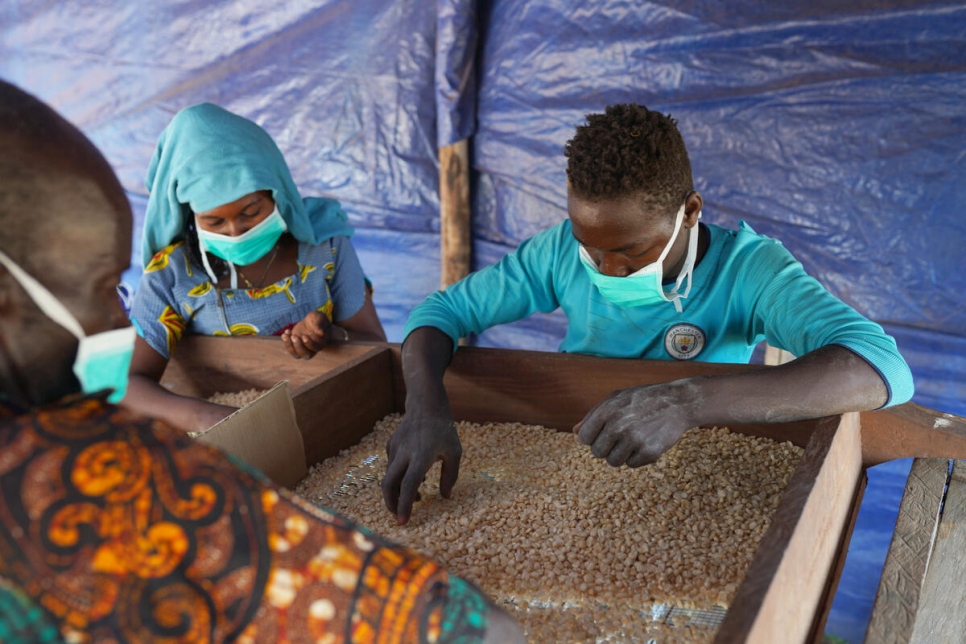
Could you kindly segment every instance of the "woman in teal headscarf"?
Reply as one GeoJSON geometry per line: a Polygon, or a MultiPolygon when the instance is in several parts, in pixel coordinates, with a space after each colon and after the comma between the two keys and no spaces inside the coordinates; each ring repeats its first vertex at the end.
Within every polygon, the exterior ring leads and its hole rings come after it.
{"type": "Polygon", "coordinates": [[[173,394],[158,383],[175,346],[184,334],[229,335],[279,335],[287,350],[296,358],[310,358],[332,341],[386,339],[359,261],[349,239],[353,231],[337,201],[324,198],[301,198],[283,156],[270,136],[259,125],[212,104],[201,104],[179,111],[160,137],[145,180],[149,193],[142,244],[144,271],[132,304],[131,317],[138,331],[128,392],[122,404],[186,430],[203,431],[235,409],[173,394]]]}

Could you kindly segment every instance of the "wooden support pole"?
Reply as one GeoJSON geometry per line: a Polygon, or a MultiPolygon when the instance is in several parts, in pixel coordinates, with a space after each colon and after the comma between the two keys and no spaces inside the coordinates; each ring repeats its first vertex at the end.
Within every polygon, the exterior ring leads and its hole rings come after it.
{"type": "Polygon", "coordinates": [[[471,243],[471,224],[468,141],[465,139],[439,149],[440,187],[441,282],[442,289],[468,275],[470,271],[471,243]]]}
{"type": "MultiPolygon", "coordinates": [[[[890,547],[886,558],[865,639],[865,644],[905,644],[910,642],[919,611],[924,581],[938,526],[948,478],[949,459],[940,458],[922,458],[914,460],[903,495],[890,547]]],[[[953,577],[956,571],[949,571],[953,577]]]]}

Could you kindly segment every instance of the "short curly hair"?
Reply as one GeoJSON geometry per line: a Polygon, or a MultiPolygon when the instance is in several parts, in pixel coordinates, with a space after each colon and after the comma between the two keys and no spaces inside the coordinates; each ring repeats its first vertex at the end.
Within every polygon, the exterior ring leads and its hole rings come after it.
{"type": "Polygon", "coordinates": [[[592,201],[609,200],[639,195],[644,203],[675,211],[694,187],[688,154],[675,119],[635,103],[608,105],[604,113],[588,114],[584,125],[577,126],[575,135],[565,146],[565,155],[568,159],[567,174],[572,194],[580,198],[592,201]]]}

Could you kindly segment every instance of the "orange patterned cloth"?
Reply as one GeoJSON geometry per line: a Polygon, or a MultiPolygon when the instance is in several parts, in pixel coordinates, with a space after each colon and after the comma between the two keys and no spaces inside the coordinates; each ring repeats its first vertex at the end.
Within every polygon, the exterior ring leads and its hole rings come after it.
{"type": "Polygon", "coordinates": [[[0,605],[29,605],[37,615],[35,623],[24,625],[28,611],[15,617],[0,614],[0,642],[40,641],[29,635],[53,624],[65,642],[163,642],[316,643],[479,642],[487,625],[488,604],[477,589],[416,552],[387,541],[345,519],[299,499],[216,450],[163,426],[93,398],[76,398],[42,410],[19,414],[0,403],[0,605]]]}

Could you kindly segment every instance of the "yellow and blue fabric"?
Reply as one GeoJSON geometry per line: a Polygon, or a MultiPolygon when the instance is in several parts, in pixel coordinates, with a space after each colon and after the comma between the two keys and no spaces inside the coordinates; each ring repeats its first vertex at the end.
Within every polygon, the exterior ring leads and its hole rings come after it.
{"type": "Polygon", "coordinates": [[[186,220],[193,213],[203,212],[236,200],[255,191],[270,190],[289,231],[298,240],[315,245],[337,235],[351,236],[353,231],[338,201],[326,198],[301,198],[281,151],[266,131],[253,122],[210,103],[202,103],[180,111],[161,134],[147,172],[146,181],[149,197],[145,215],[142,245],[143,266],[148,266],[155,254],[182,237],[186,220]]]}
{"type": "Polygon", "coordinates": [[[406,336],[418,327],[437,327],[453,339],[455,349],[459,338],[539,312],[548,313],[561,307],[567,318],[567,330],[559,350],[608,357],[658,359],[694,359],[707,362],[747,363],[760,341],[800,356],[827,345],[841,345],[862,357],[879,372],[889,389],[888,407],[910,400],[915,390],[912,375],[892,336],[827,291],[778,241],[756,233],[742,221],[737,232],[707,224],[711,244],[694,271],[692,288],[680,313],[668,302],[625,308],[611,303],[595,288],[579,259],[578,247],[568,219],[526,241],[501,260],[428,297],[411,312],[404,330],[406,336]]]}
{"type": "Polygon", "coordinates": [[[272,335],[299,321],[312,311],[322,311],[336,324],[357,314],[365,302],[366,287],[360,262],[349,239],[338,235],[318,244],[298,243],[298,271],[274,284],[254,289],[219,289],[214,287],[204,270],[192,263],[184,242],[175,242],[160,250],[147,264],[132,302],[131,319],[138,332],[156,352],[168,359],[183,335],[272,335]]]}
{"type": "Polygon", "coordinates": [[[39,410],[19,411],[0,402],[0,638],[4,644],[36,644],[46,642],[233,642],[237,644],[319,642],[472,644],[483,640],[491,607],[479,590],[419,553],[393,543],[340,516],[275,487],[259,473],[182,433],[97,399],[73,397],[39,410]]]}

